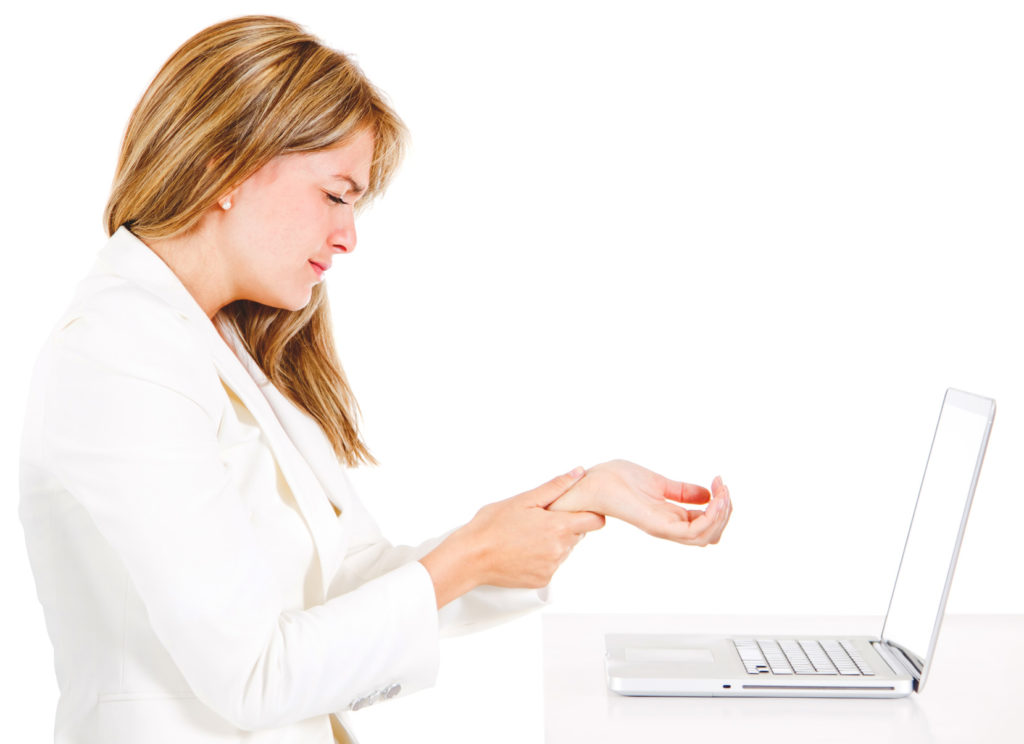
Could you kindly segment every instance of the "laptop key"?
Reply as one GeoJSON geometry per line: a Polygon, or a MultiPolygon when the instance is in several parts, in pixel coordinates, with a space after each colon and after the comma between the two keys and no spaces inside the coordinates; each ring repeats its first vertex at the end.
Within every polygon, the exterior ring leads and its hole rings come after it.
{"type": "Polygon", "coordinates": [[[734,639],[733,643],[748,674],[798,675],[873,676],[872,672],[852,642],[829,639],[822,640],[766,639],[734,639]]]}
{"type": "Polygon", "coordinates": [[[813,640],[802,640],[798,642],[814,667],[816,673],[823,674],[839,674],[835,666],[828,657],[818,642],[813,640]]]}
{"type": "Polygon", "coordinates": [[[859,676],[859,670],[849,656],[839,641],[833,640],[824,640],[820,644],[832,662],[838,670],[839,674],[845,676],[859,676]]]}
{"type": "Polygon", "coordinates": [[[842,646],[847,652],[861,674],[865,676],[874,676],[874,672],[867,663],[851,641],[840,641],[842,646]]]}
{"type": "Polygon", "coordinates": [[[773,674],[787,675],[793,674],[793,670],[790,665],[785,655],[777,642],[773,640],[759,640],[758,644],[766,659],[773,674]]]}

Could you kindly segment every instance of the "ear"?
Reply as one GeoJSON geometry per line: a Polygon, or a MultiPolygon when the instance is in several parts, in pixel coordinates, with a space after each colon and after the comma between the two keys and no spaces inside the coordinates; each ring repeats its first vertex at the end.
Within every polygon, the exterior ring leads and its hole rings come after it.
{"type": "Polygon", "coordinates": [[[217,202],[222,211],[227,211],[231,209],[233,202],[238,190],[239,189],[235,188],[220,197],[217,202]]]}
{"type": "MultiPolygon", "coordinates": [[[[235,194],[237,190],[237,186],[230,191],[223,194],[217,199],[217,203],[222,211],[226,211],[230,209],[234,201],[235,194]]],[[[211,171],[219,167],[227,158],[227,153],[213,157],[207,162],[206,167],[207,172],[211,171]]]]}

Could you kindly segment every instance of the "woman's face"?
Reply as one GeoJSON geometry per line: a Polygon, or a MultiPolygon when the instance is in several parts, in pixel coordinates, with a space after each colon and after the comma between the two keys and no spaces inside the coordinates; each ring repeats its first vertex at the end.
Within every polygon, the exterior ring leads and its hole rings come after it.
{"type": "Polygon", "coordinates": [[[368,185],[374,142],[372,132],[362,131],[342,145],[327,150],[277,156],[221,200],[221,206],[230,200],[230,208],[220,213],[222,231],[218,241],[229,270],[235,299],[245,299],[286,310],[300,310],[310,301],[313,286],[319,283],[337,255],[353,251],[356,243],[353,206],[368,185]]]}

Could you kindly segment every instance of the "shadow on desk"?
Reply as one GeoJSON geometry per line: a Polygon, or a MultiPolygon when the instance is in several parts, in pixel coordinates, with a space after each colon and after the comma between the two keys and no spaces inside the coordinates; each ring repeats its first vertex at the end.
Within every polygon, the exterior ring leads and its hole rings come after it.
{"type": "Polygon", "coordinates": [[[1024,665],[1024,615],[947,615],[924,692],[899,699],[658,698],[624,697],[608,691],[604,671],[604,634],[614,632],[766,634],[802,633],[876,635],[881,631],[881,617],[807,617],[588,615],[547,613],[543,619],[545,730],[547,744],[579,743],[652,744],[659,742],[756,742],[760,744],[806,742],[901,743],[1024,742],[1024,678],[1019,671],[1024,665]]]}

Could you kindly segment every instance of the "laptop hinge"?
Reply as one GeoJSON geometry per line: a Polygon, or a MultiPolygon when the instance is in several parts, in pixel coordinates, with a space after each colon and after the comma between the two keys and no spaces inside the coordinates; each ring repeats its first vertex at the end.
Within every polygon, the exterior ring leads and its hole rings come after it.
{"type": "Polygon", "coordinates": [[[893,669],[894,673],[904,672],[912,677],[914,691],[918,689],[923,667],[923,661],[907,649],[892,641],[884,640],[880,641],[872,641],[872,645],[879,654],[893,669]]]}

